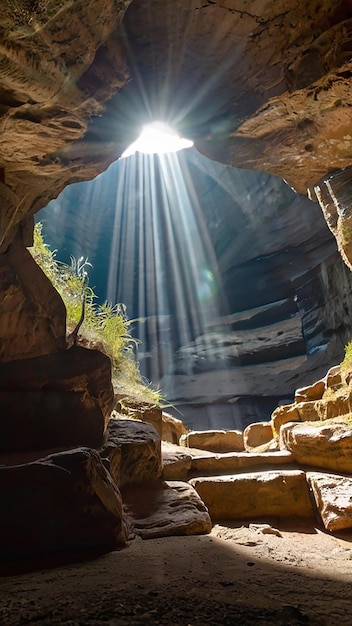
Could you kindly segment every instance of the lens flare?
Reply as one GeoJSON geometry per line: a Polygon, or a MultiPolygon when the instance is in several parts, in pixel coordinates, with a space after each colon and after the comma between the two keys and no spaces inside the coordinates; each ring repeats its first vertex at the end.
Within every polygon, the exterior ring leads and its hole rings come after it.
{"type": "Polygon", "coordinates": [[[136,141],[130,145],[127,149],[121,156],[121,158],[125,158],[131,156],[137,152],[140,152],[146,154],[160,154],[174,152],[193,146],[193,141],[179,137],[175,131],[173,131],[171,127],[164,123],[160,122],[154,122],[154,123],[144,126],[140,135],[136,141]]]}

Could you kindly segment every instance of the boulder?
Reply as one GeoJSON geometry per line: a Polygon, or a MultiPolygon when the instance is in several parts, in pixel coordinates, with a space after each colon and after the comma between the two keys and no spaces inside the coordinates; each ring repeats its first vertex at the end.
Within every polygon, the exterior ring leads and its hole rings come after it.
{"type": "Polygon", "coordinates": [[[243,437],[244,445],[245,450],[250,451],[254,448],[270,442],[273,438],[273,430],[271,422],[254,422],[246,427],[243,433],[243,437]]]}
{"type": "Polygon", "coordinates": [[[163,478],[166,480],[187,480],[188,472],[190,471],[192,463],[192,457],[187,448],[173,444],[168,442],[162,441],[162,450],[163,478]]]}
{"type": "Polygon", "coordinates": [[[134,419],[112,418],[108,425],[106,441],[100,452],[101,457],[109,459],[112,475],[117,485],[121,486],[127,483],[133,482],[154,481],[160,478],[162,472],[161,451],[161,440],[155,428],[150,424],[134,419]]]}
{"type": "Polygon", "coordinates": [[[209,430],[205,431],[191,431],[186,434],[181,436],[180,441],[180,445],[216,452],[242,451],[244,449],[243,438],[243,432],[236,430],[209,430]]]}
{"type": "Polygon", "coordinates": [[[325,380],[321,379],[311,385],[297,389],[295,393],[295,402],[297,403],[317,400],[321,399],[325,390],[325,380]]]}
{"type": "Polygon", "coordinates": [[[331,367],[328,371],[326,375],[326,388],[337,387],[341,385],[342,381],[341,371],[341,367],[340,365],[336,365],[336,366],[331,367]]]}
{"type": "Polygon", "coordinates": [[[280,445],[281,449],[290,450],[298,463],[327,469],[339,472],[352,473],[352,428],[351,424],[334,422],[328,424],[320,423],[308,424],[310,423],[290,423],[282,426],[280,436],[280,445]]]}
{"type": "Polygon", "coordinates": [[[193,487],[184,482],[176,481],[158,482],[146,484],[137,484],[125,486],[122,491],[125,508],[128,516],[132,521],[134,532],[144,539],[169,536],[202,534],[211,532],[212,523],[206,507],[193,487]]]}
{"type": "MultiPolygon", "coordinates": [[[[163,428],[162,413],[162,409],[158,405],[145,402],[136,402],[136,400],[132,398],[127,398],[123,396],[122,398],[124,407],[128,408],[128,417],[137,420],[146,422],[152,425],[158,433],[160,438],[162,437],[163,428]]],[[[119,400],[118,399],[116,406],[117,412],[123,414],[124,411],[119,400]]]]}
{"type": "Polygon", "coordinates": [[[221,520],[253,519],[270,516],[285,517],[302,517],[307,518],[312,517],[313,513],[304,471],[295,470],[271,470],[266,472],[255,472],[236,475],[204,477],[191,479],[190,483],[197,491],[207,507],[213,522],[221,520]]]}
{"type": "Polygon", "coordinates": [[[29,359],[24,359],[0,364],[0,400],[2,408],[0,422],[0,452],[18,452],[53,449],[60,450],[80,446],[85,446],[97,449],[102,445],[106,425],[113,407],[114,399],[111,377],[111,363],[107,356],[96,350],[89,350],[78,346],[74,346],[68,350],[29,359]]]}
{"type": "Polygon", "coordinates": [[[114,483],[96,451],[82,448],[51,455],[31,463],[9,467],[0,467],[0,553],[3,558],[15,558],[36,557],[50,553],[75,552],[91,550],[111,550],[125,545],[128,532],[123,510],[120,492],[114,483]]]}
{"type": "Polygon", "coordinates": [[[351,501],[352,485],[352,478],[347,476],[342,476],[334,474],[329,474],[314,472],[307,472],[307,479],[312,490],[318,511],[326,529],[333,532],[352,528],[352,505],[351,501]]]}
{"type": "Polygon", "coordinates": [[[273,412],[271,418],[272,425],[274,434],[278,435],[283,424],[296,421],[299,422],[300,418],[297,408],[293,403],[289,405],[282,405],[276,408],[273,412]]]}
{"type": "Polygon", "coordinates": [[[176,418],[168,413],[163,411],[162,414],[162,433],[161,437],[163,441],[169,442],[173,444],[178,444],[181,436],[187,433],[187,430],[184,425],[182,421],[176,418]]]}

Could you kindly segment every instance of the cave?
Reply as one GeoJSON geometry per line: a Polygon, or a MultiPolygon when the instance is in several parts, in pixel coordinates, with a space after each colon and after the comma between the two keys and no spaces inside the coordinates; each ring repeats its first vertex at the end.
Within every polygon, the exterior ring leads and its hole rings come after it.
{"type": "Polygon", "coordinates": [[[351,456],[352,368],[346,348],[352,337],[352,228],[350,195],[352,164],[351,82],[352,76],[352,4],[350,0],[312,0],[304,6],[296,0],[274,3],[267,0],[147,0],[4,0],[0,9],[2,34],[0,73],[0,262],[0,398],[0,550],[5,593],[1,618],[4,624],[140,624],[251,624],[348,623],[351,605],[340,602],[349,582],[352,470],[351,456]],[[43,224],[45,241],[65,255],[92,261],[92,279],[103,300],[124,303],[136,322],[136,339],[143,338],[139,356],[142,375],[166,391],[168,408],[132,398],[117,388],[112,376],[112,359],[95,343],[79,334],[86,304],[83,297],[82,320],[69,328],[67,306],[31,253],[37,221],[43,224]],[[262,565],[279,537],[293,544],[301,527],[301,544],[321,553],[340,541],[341,554],[333,557],[333,573],[319,561],[315,565],[330,586],[331,606],[326,610],[322,590],[308,584],[309,574],[282,569],[282,563],[262,565]],[[171,160],[157,154],[122,157],[147,123],[163,121],[192,143],[171,160]],[[33,570],[53,568],[63,582],[66,563],[73,564],[73,580],[85,578],[83,595],[70,589],[68,602],[58,602],[55,585],[46,596],[33,570]],[[224,592],[245,580],[241,593],[252,595],[270,575],[277,585],[282,576],[287,587],[281,601],[261,590],[257,599],[236,601],[224,592]],[[132,567],[133,577],[120,578],[120,606],[109,582],[103,591],[105,600],[96,592],[95,563],[102,581],[105,563],[113,563],[113,570],[132,567]],[[185,587],[180,584],[174,556],[180,555],[190,537],[198,574],[184,573],[185,587]],[[147,539],[156,539],[164,558],[144,588],[134,572],[151,572],[135,555],[153,561],[153,549],[147,539]],[[32,602],[25,585],[32,584],[43,598],[32,602]],[[200,573],[202,568],[219,584],[218,593],[200,573]],[[252,558],[237,546],[264,548],[252,558]],[[304,599],[290,595],[292,586],[305,587],[304,599]],[[135,218],[137,205],[144,212],[148,201],[150,216],[135,218]],[[226,543],[236,549],[236,573],[226,543]],[[168,575],[177,591],[168,594],[168,575]],[[314,607],[309,606],[309,593],[316,594],[314,607]],[[16,599],[17,582],[24,596],[16,599]],[[180,175],[172,178],[172,162],[180,175]],[[134,176],[123,178],[129,166],[134,176]]]}

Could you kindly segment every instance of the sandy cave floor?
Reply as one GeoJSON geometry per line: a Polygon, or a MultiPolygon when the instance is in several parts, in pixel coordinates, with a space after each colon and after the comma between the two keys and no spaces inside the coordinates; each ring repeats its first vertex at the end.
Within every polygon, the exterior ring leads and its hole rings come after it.
{"type": "Polygon", "coordinates": [[[80,626],[180,625],[185,626],[212,625],[231,625],[290,626],[302,624],[334,626],[342,624],[352,625],[352,532],[335,537],[311,526],[291,527],[276,524],[273,519],[270,527],[262,527],[257,524],[215,525],[210,535],[156,539],[144,541],[137,537],[126,549],[99,556],[83,562],[8,576],[0,577],[0,625],[13,626],[26,624],[80,626]]]}

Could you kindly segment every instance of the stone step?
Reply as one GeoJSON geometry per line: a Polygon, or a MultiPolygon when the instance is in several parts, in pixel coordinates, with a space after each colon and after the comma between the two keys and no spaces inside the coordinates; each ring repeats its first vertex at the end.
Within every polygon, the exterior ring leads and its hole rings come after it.
{"type": "Polygon", "coordinates": [[[314,518],[314,511],[310,499],[308,485],[306,481],[305,472],[298,470],[271,470],[264,472],[255,472],[235,475],[202,477],[191,479],[190,484],[194,487],[205,504],[213,521],[264,518],[268,516],[314,518]]]}
{"type": "Polygon", "coordinates": [[[135,534],[145,539],[150,539],[158,537],[201,534],[210,533],[212,526],[211,519],[205,505],[194,488],[187,483],[179,481],[159,481],[151,483],[129,484],[122,488],[122,496],[127,517],[131,520],[135,534]]]}
{"type": "Polygon", "coordinates": [[[258,453],[245,452],[215,453],[203,450],[173,445],[169,443],[162,442],[163,477],[167,480],[186,480],[197,475],[205,476],[209,475],[228,474],[236,472],[246,471],[250,468],[260,468],[265,467],[269,469],[273,467],[289,465],[295,462],[295,458],[293,454],[287,450],[258,453]]]}

